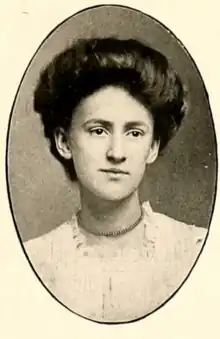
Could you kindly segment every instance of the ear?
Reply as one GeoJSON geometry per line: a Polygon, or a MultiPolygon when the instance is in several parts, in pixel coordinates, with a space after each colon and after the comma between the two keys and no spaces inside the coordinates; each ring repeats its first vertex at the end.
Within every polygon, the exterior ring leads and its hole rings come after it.
{"type": "Polygon", "coordinates": [[[147,156],[146,163],[147,164],[151,164],[157,159],[159,151],[160,142],[158,141],[153,141],[151,148],[147,156]]]}
{"type": "Polygon", "coordinates": [[[70,148],[68,143],[68,139],[66,133],[62,128],[58,128],[54,133],[54,136],[57,150],[62,157],[66,159],[71,159],[72,157],[71,149],[70,148]]]}

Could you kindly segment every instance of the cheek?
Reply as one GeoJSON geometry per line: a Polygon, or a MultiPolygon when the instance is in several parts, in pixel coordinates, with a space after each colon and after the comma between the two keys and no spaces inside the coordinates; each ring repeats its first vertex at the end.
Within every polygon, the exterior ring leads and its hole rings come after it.
{"type": "Polygon", "coordinates": [[[93,170],[97,165],[98,161],[100,157],[100,153],[98,152],[97,148],[94,148],[90,146],[87,146],[87,148],[78,148],[73,156],[73,160],[76,171],[77,172],[80,174],[81,173],[87,173],[89,176],[89,173],[93,171],[93,170]]]}
{"type": "Polygon", "coordinates": [[[128,151],[129,157],[132,161],[136,162],[136,165],[146,164],[146,162],[151,151],[151,147],[152,143],[151,140],[144,140],[140,142],[128,145],[128,151]]]}
{"type": "Polygon", "coordinates": [[[105,157],[107,146],[107,140],[104,140],[104,138],[99,140],[95,140],[95,138],[84,138],[83,140],[79,140],[74,146],[73,153],[73,158],[77,161],[88,163],[95,161],[102,159],[104,155],[105,157]]]}

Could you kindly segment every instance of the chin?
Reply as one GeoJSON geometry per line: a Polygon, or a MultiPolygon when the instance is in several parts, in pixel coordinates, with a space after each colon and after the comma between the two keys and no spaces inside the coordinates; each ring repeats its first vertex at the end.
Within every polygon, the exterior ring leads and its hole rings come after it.
{"type": "Polygon", "coordinates": [[[123,200],[132,195],[132,193],[136,190],[129,190],[124,191],[120,190],[114,190],[104,191],[99,190],[96,194],[99,198],[104,200],[107,201],[118,201],[123,200]]]}
{"type": "Polygon", "coordinates": [[[107,201],[111,202],[110,201],[114,202],[126,199],[130,196],[135,192],[136,192],[139,186],[139,181],[131,183],[128,186],[128,182],[121,184],[118,182],[107,183],[105,182],[95,181],[91,182],[92,180],[88,181],[90,182],[82,182],[81,180],[81,186],[83,190],[84,188],[84,192],[88,192],[92,199],[92,196],[99,198],[100,200],[107,201]]]}

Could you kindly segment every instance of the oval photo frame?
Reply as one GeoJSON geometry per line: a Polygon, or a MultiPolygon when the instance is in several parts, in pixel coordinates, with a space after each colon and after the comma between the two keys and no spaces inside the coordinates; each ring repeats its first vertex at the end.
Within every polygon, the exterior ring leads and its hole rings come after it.
{"type": "Polygon", "coordinates": [[[205,85],[194,61],[184,46],[169,29],[152,17],[133,8],[115,5],[101,5],[86,9],[73,15],[61,23],[47,36],[38,49],[29,64],[21,81],[12,109],[8,130],[6,162],[7,184],[11,210],[18,236],[31,266],[39,280],[53,297],[72,312],[92,321],[111,324],[126,323],[142,319],[156,311],[173,297],[189,276],[201,253],[207,238],[215,203],[217,180],[217,147],[213,120],[205,85]],[[136,39],[145,44],[164,54],[172,66],[177,72],[188,89],[189,111],[183,124],[175,137],[170,142],[167,149],[149,169],[142,183],[140,193],[141,201],[147,201],[149,196],[153,210],[188,224],[192,224],[207,229],[207,234],[196,256],[180,284],[156,306],[145,314],[136,315],[125,320],[108,320],[89,316],[76,308],[68,306],[56,293],[52,292],[38,272],[33,258],[25,247],[25,243],[31,240],[51,233],[67,220],[71,219],[72,215],[79,207],[79,193],[76,184],[69,184],[62,167],[50,154],[47,140],[43,137],[43,129],[40,119],[33,109],[33,94],[41,71],[50,61],[55,56],[80,38],[87,39],[95,37],[106,38],[111,36],[121,39],[136,39]]]}

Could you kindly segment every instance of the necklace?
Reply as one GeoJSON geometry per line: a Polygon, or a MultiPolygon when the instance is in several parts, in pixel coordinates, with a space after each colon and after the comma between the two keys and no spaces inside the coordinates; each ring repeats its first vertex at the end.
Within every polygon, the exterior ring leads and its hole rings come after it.
{"type": "Polygon", "coordinates": [[[99,236],[114,237],[122,235],[132,230],[140,223],[144,216],[144,211],[142,207],[141,212],[141,214],[139,218],[132,224],[127,227],[118,230],[106,232],[91,231],[90,229],[89,232],[83,224],[80,215],[80,211],[78,211],[77,216],[78,225],[82,228],[86,230],[88,232],[93,234],[94,235],[99,236]]]}

